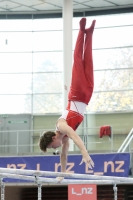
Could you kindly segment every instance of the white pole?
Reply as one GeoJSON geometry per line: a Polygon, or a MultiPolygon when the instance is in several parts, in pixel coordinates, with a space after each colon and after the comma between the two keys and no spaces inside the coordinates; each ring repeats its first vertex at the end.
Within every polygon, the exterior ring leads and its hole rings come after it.
{"type": "Polygon", "coordinates": [[[36,176],[47,176],[52,177],[50,176],[59,177],[76,178],[81,179],[85,179],[86,181],[86,179],[90,180],[88,179],[97,180],[110,180],[114,181],[123,182],[133,183],[133,178],[122,177],[108,176],[91,175],[85,174],[76,174],[68,173],[58,172],[42,171],[30,170],[14,169],[4,168],[0,168],[0,173],[4,173],[17,174],[29,175],[36,176]]]}
{"type": "Polygon", "coordinates": [[[123,150],[121,151],[123,152],[127,151],[126,150],[133,138],[133,133],[132,135],[126,144],[123,150]]]}
{"type": "Polygon", "coordinates": [[[41,192],[42,188],[42,184],[40,182],[38,185],[38,200],[39,200],[43,199],[41,198],[42,194],[41,192]]]}
{"type": "Polygon", "coordinates": [[[38,200],[41,200],[42,198],[41,199],[42,195],[42,183],[41,179],[37,176],[33,177],[35,178],[35,182],[38,186],[38,200]]]}
{"type": "Polygon", "coordinates": [[[73,1],[71,0],[63,0],[63,73],[64,81],[63,79],[64,84],[63,93],[63,110],[67,108],[66,107],[68,102],[68,93],[70,85],[72,69],[72,28],[73,10],[73,1]]]}
{"type": "MultiPolygon", "coordinates": [[[[73,1],[71,0],[63,0],[63,87],[63,110],[65,110],[68,103],[68,94],[70,86],[71,77],[72,71],[72,29],[73,11],[73,1]]],[[[73,140],[70,140],[69,149],[69,151],[73,151],[74,149],[74,147],[73,140]]]]}
{"type": "Polygon", "coordinates": [[[2,178],[1,179],[1,184],[0,182],[1,188],[1,200],[5,200],[5,185],[2,178]]]}
{"type": "Polygon", "coordinates": [[[114,200],[117,200],[117,190],[116,183],[113,188],[114,192],[114,200]]]}
{"type": "Polygon", "coordinates": [[[19,143],[18,145],[19,137],[19,133],[17,131],[17,156],[18,154],[18,149],[19,143]]]}

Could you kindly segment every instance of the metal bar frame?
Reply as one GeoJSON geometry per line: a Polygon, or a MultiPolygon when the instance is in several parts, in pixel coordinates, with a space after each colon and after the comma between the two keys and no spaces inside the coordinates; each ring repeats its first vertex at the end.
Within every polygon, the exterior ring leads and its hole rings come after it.
{"type": "Polygon", "coordinates": [[[133,184],[133,178],[116,177],[106,176],[87,175],[85,174],[73,174],[57,172],[42,171],[30,170],[13,169],[5,168],[0,168],[1,186],[1,200],[4,200],[5,198],[5,184],[3,181],[4,178],[9,178],[13,179],[26,180],[33,182],[38,185],[38,200],[41,200],[42,198],[42,185],[43,183],[47,183],[66,184],[94,184],[101,185],[108,184],[115,185],[113,186],[114,194],[114,200],[117,200],[117,189],[116,184],[133,184]],[[73,179],[65,179],[60,183],[59,183],[57,179],[53,177],[57,177],[60,176],[73,179]],[[50,176],[51,177],[52,176],[52,178],[45,178],[50,176]],[[73,180],[75,179],[74,178],[79,179],[80,180],[73,180]],[[42,177],[45,176],[47,177],[42,177]],[[83,180],[86,179],[88,180],[83,180]]]}
{"type": "Polygon", "coordinates": [[[2,174],[3,174],[4,178],[5,176],[6,175],[6,177],[12,174],[13,174],[17,177],[19,175],[37,176],[40,177],[40,175],[43,179],[46,175],[46,177],[65,177],[71,179],[71,178],[73,179],[77,178],[75,179],[80,179],[84,180],[84,179],[89,181],[90,179],[94,181],[94,180],[107,181],[107,180],[110,181],[110,180],[114,182],[123,183],[132,183],[133,185],[133,178],[122,177],[108,176],[91,175],[87,174],[74,174],[70,173],[56,172],[44,171],[30,170],[14,169],[4,168],[0,168],[0,176],[2,176],[2,174]],[[2,173],[7,173],[5,174],[2,173]]]}

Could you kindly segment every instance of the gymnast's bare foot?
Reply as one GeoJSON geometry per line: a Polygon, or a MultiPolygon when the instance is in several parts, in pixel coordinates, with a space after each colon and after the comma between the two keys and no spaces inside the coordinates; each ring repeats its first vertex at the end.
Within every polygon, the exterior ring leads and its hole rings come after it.
{"type": "Polygon", "coordinates": [[[95,26],[96,20],[93,20],[91,26],[87,29],[85,29],[85,33],[87,34],[90,33],[88,32],[93,33],[94,28],[95,26]]]}
{"type": "Polygon", "coordinates": [[[80,21],[80,29],[81,31],[85,31],[86,22],[86,18],[82,18],[80,21]]]}

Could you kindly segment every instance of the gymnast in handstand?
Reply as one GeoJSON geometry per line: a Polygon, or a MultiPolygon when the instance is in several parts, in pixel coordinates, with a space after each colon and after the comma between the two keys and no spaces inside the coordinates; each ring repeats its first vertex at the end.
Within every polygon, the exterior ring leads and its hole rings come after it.
{"type": "Polygon", "coordinates": [[[65,172],[67,163],[67,157],[69,146],[69,138],[73,140],[73,141],[77,146],[80,150],[82,155],[82,160],[80,164],[85,162],[89,168],[94,167],[94,163],[88,153],[83,142],[80,137],[76,134],[76,130],[83,120],[85,110],[91,98],[93,91],[94,85],[93,70],[92,47],[92,37],[95,25],[95,20],[93,20],[91,26],[87,29],[85,28],[86,24],[86,18],[82,18],[79,23],[80,29],[78,35],[74,52],[74,62],[72,72],[72,77],[70,89],[68,96],[68,104],[66,109],[63,113],[61,117],[57,121],[56,125],[56,129],[54,132],[50,131],[44,132],[40,138],[39,143],[40,149],[44,152],[46,152],[47,148],[53,148],[55,149],[62,146],[60,158],[61,166],[61,172],[65,172]]]}

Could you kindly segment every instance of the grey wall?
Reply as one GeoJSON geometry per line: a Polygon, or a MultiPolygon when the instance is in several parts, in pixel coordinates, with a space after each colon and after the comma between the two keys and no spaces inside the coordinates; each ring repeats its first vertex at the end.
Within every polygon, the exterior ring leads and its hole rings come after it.
{"type": "MultiPolygon", "coordinates": [[[[113,134],[113,151],[117,151],[120,146],[132,128],[133,126],[133,113],[113,113],[109,114],[87,114],[85,117],[84,121],[77,130],[77,134],[82,135],[86,134],[89,135],[87,140],[88,144],[88,150],[93,151],[97,151],[96,152],[100,150],[106,151],[110,151],[111,149],[111,142],[109,137],[105,137],[101,139],[99,137],[99,133],[100,127],[104,125],[108,125],[112,126],[113,134]]],[[[43,130],[51,129],[55,130],[55,126],[57,119],[61,116],[59,115],[48,115],[50,116],[44,115],[46,116],[34,116],[33,119],[33,128],[36,129],[45,129],[43,130]]],[[[38,142],[39,136],[38,138],[39,133],[36,133],[36,137],[34,138],[34,142],[38,142]]],[[[76,152],[79,148],[75,148],[76,152]]]]}

